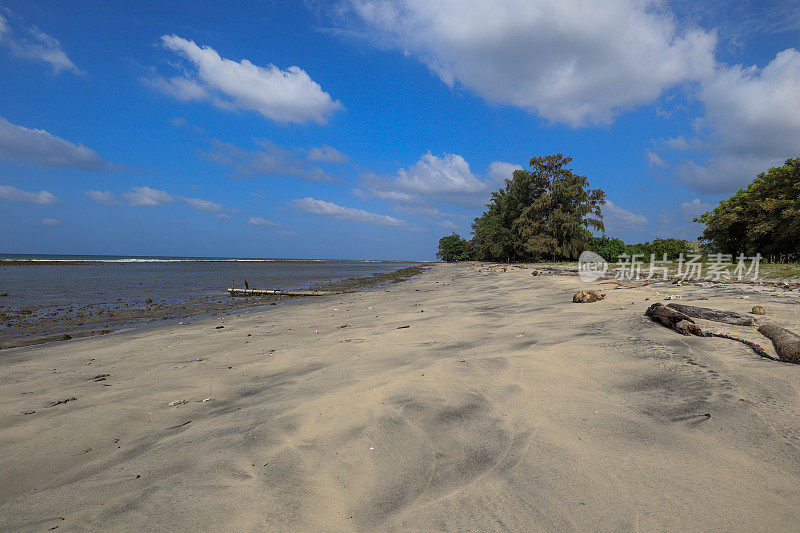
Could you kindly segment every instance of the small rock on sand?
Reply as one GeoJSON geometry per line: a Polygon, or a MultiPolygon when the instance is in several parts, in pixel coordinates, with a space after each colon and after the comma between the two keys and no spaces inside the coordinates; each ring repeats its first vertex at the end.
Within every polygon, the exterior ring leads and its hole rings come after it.
{"type": "Polygon", "coordinates": [[[751,313],[757,315],[765,315],[765,311],[764,307],[757,305],[752,307],[751,313]]]}
{"type": "Polygon", "coordinates": [[[590,303],[598,301],[604,299],[605,293],[596,291],[588,290],[582,290],[575,293],[572,300],[575,303],[590,303]]]}

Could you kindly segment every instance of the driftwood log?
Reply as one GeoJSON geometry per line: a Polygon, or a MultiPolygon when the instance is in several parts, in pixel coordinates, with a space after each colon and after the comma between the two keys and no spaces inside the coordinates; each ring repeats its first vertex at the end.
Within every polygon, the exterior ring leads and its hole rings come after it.
{"type": "Polygon", "coordinates": [[[694,322],[690,317],[681,312],[660,303],[654,303],[646,310],[645,315],[657,322],[684,335],[689,335],[704,336],[702,330],[694,322]]]}
{"type": "Polygon", "coordinates": [[[735,325],[750,326],[758,324],[757,320],[753,317],[740,314],[735,312],[694,306],[679,304],[675,303],[671,303],[667,306],[685,315],[690,317],[725,323],[735,325]]]}
{"type": "Polygon", "coordinates": [[[774,347],[781,361],[795,363],[800,363],[800,336],[784,328],[770,324],[765,324],[758,328],[759,332],[772,341],[774,347]]]}

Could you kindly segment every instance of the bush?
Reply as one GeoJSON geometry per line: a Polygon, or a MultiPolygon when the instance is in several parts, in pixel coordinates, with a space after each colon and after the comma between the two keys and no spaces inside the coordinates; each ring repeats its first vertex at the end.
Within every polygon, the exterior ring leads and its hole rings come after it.
{"type": "Polygon", "coordinates": [[[627,253],[626,244],[621,240],[617,238],[612,238],[605,236],[597,237],[594,236],[590,238],[590,249],[602,257],[607,261],[611,262],[615,262],[620,255],[627,253]]]}
{"type": "Polygon", "coordinates": [[[439,242],[438,250],[435,256],[440,260],[448,262],[463,261],[470,261],[473,255],[471,243],[457,234],[453,233],[452,235],[442,237],[439,242]]]}

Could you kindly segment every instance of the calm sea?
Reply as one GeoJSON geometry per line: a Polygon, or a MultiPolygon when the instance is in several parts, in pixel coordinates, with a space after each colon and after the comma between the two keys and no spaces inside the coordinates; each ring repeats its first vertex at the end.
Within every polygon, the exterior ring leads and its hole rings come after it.
{"type": "Polygon", "coordinates": [[[287,289],[304,287],[317,283],[388,272],[418,264],[414,262],[295,260],[220,258],[95,256],[56,256],[0,254],[0,294],[9,293],[1,302],[14,307],[66,307],[72,305],[98,305],[128,303],[140,303],[149,298],[169,304],[202,297],[224,295],[234,280],[241,288],[246,277],[251,288],[287,289]],[[25,260],[26,264],[8,264],[9,260],[16,261],[25,260]],[[35,264],[56,261],[63,264],[35,264]]]}

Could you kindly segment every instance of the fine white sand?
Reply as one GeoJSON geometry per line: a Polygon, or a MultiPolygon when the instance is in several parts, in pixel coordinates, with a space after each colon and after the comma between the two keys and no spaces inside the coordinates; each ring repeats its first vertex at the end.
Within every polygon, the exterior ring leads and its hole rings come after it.
{"type": "MultiPolygon", "coordinates": [[[[437,264],[417,278],[376,291],[319,298],[227,318],[0,351],[0,528],[19,530],[238,530],[677,530],[796,530],[800,525],[800,366],[762,359],[746,346],[728,339],[683,337],[646,319],[644,309],[666,294],[681,294],[685,303],[747,312],[755,303],[765,306],[768,320],[800,331],[798,292],[740,286],[695,287],[661,284],[619,291],[606,284],[607,299],[592,304],[572,304],[575,290],[602,287],[568,276],[531,276],[531,269],[437,264]]],[[[701,322],[701,326],[746,337],[773,352],[770,342],[751,328],[701,322]]]]}

